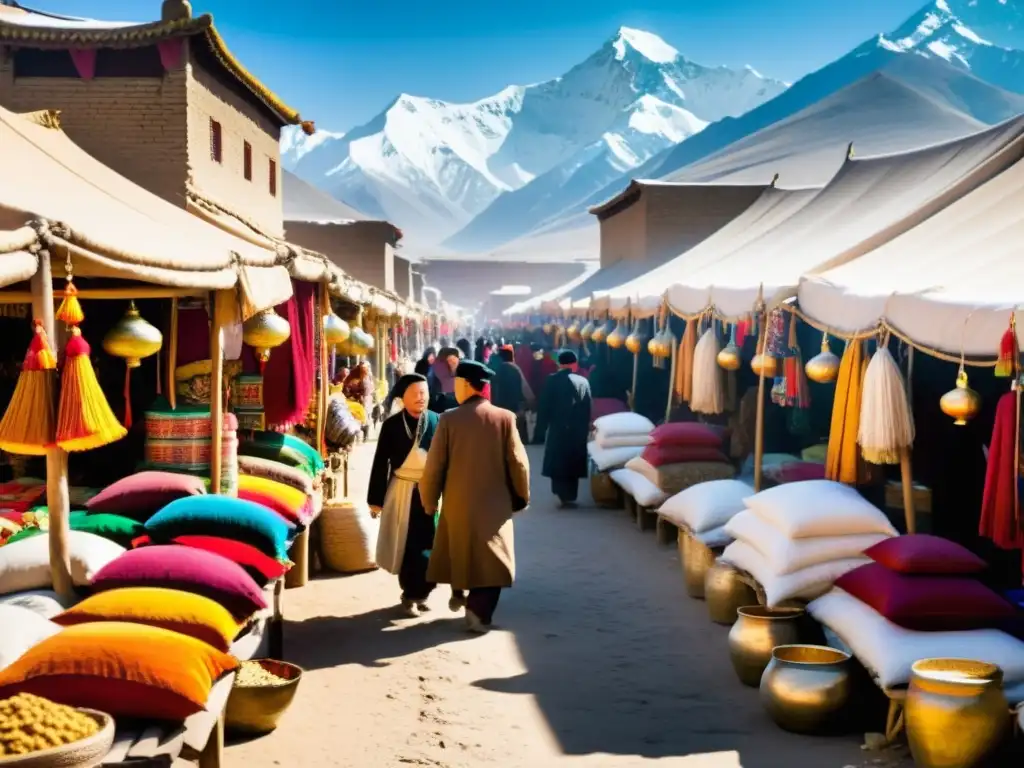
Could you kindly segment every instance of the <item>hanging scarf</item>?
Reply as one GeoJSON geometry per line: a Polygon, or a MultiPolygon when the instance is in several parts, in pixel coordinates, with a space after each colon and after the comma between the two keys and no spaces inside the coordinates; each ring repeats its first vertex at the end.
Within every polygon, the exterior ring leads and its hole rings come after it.
{"type": "Polygon", "coordinates": [[[858,482],[858,461],[859,455],[857,442],[859,423],[864,365],[861,341],[850,341],[847,346],[841,361],[835,392],[826,462],[826,478],[853,485],[858,482]]]}
{"type": "Polygon", "coordinates": [[[264,370],[264,409],[268,429],[282,431],[304,420],[314,389],[316,354],[314,327],[315,284],[292,280],[293,296],[286,302],[277,306],[276,311],[290,323],[290,335],[287,341],[272,352],[264,370]]]}
{"type": "Polygon", "coordinates": [[[979,534],[991,540],[999,547],[1005,549],[1015,549],[1024,548],[1024,538],[1017,519],[1015,495],[1014,491],[1017,480],[1015,462],[1016,416],[1016,393],[1008,392],[1001,397],[997,404],[993,431],[989,451],[979,527],[979,534]]]}
{"type": "Polygon", "coordinates": [[[692,388],[693,366],[695,349],[698,338],[698,322],[696,318],[686,322],[686,327],[680,345],[678,353],[677,368],[675,386],[676,394],[682,402],[689,403],[692,397],[692,388]]]}

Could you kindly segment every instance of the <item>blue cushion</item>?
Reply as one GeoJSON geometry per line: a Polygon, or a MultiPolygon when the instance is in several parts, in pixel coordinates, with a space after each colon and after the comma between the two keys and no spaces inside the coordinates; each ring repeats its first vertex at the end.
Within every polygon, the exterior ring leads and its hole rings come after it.
{"type": "Polygon", "coordinates": [[[283,559],[287,557],[288,542],[292,535],[294,527],[274,512],[259,504],[226,496],[207,495],[182,498],[170,503],[149,519],[145,526],[147,533],[154,543],[168,543],[178,536],[193,535],[205,535],[222,537],[249,544],[269,556],[283,559]]]}

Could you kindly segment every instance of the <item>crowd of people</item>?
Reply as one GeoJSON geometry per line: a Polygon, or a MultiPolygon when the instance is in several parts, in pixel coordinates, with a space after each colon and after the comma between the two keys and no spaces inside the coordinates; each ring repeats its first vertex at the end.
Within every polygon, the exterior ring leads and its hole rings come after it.
{"type": "MultiPolygon", "coordinates": [[[[530,469],[525,444],[545,445],[542,473],[550,482],[562,508],[576,506],[579,481],[587,476],[587,442],[591,417],[591,392],[576,353],[568,349],[555,353],[537,344],[511,344],[501,340],[479,338],[474,349],[465,338],[453,346],[429,347],[411,370],[400,374],[382,406],[385,417],[378,436],[367,500],[374,515],[382,517],[377,552],[377,565],[398,577],[402,609],[412,617],[429,610],[428,598],[438,583],[451,586],[450,610],[465,611],[466,628],[478,634],[489,630],[501,593],[515,581],[514,515],[527,507],[530,500],[530,469]]],[[[344,396],[367,398],[366,380],[356,367],[343,381],[344,396]]],[[[377,403],[362,403],[369,413],[377,403]]]]}

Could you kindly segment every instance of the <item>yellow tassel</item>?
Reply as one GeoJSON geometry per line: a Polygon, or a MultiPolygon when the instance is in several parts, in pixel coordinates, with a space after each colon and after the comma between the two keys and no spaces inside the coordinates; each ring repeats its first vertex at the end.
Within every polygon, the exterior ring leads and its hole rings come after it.
{"type": "Polygon", "coordinates": [[[70,326],[76,326],[82,323],[84,319],[84,313],[77,295],[77,290],[69,278],[65,289],[64,298],[57,311],[56,318],[61,321],[70,326]]]}
{"type": "Polygon", "coordinates": [[[27,354],[12,397],[0,425],[0,449],[20,455],[43,455],[54,442],[54,394],[56,361],[40,323],[36,320],[34,337],[27,354]]]}
{"type": "Polygon", "coordinates": [[[57,444],[63,449],[70,452],[91,450],[117,441],[126,435],[127,431],[117,420],[106,399],[98,382],[89,356],[91,350],[77,327],[73,327],[66,349],[66,359],[63,371],[56,439],[57,444]]]}

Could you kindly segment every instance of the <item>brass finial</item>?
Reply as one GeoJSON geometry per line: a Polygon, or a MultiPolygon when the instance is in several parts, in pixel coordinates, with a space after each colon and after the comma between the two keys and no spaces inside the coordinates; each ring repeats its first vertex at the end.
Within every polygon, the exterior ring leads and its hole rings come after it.
{"type": "Polygon", "coordinates": [[[161,20],[165,22],[183,20],[192,18],[192,7],[189,0],[163,0],[161,12],[161,20]]]}

